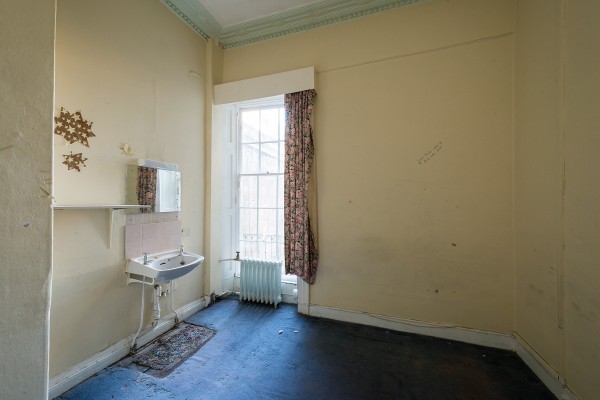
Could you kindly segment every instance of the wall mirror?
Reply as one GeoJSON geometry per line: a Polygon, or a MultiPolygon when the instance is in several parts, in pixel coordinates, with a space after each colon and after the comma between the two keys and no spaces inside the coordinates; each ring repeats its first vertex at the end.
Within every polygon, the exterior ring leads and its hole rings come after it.
{"type": "Polygon", "coordinates": [[[144,208],[133,208],[126,211],[129,213],[146,213],[169,212],[178,212],[181,208],[181,182],[180,173],[173,164],[169,164],[157,162],[146,162],[150,160],[140,160],[142,165],[128,165],[127,172],[127,204],[136,205],[145,205],[150,207],[144,208]],[[165,168],[161,168],[164,164],[165,168]]]}

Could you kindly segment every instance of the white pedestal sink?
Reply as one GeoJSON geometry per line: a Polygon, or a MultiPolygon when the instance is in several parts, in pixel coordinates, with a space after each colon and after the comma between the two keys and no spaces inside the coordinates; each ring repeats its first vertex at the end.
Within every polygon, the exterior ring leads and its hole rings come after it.
{"type": "Polygon", "coordinates": [[[141,282],[143,280],[130,276],[133,274],[146,278],[143,282],[151,284],[158,284],[167,283],[184,275],[192,271],[198,266],[202,264],[204,260],[203,256],[187,252],[180,253],[180,251],[171,251],[152,255],[148,255],[146,264],[143,256],[127,260],[126,267],[126,271],[129,275],[129,282],[141,282]],[[150,277],[150,281],[146,280],[150,277]]]}

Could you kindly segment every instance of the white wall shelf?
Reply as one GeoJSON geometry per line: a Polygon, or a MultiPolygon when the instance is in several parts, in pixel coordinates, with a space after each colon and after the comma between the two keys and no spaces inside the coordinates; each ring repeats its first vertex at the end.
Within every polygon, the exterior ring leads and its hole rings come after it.
{"type": "Polygon", "coordinates": [[[118,210],[123,209],[144,208],[148,208],[151,206],[145,205],[53,205],[53,209],[58,210],[73,210],[96,209],[109,209],[118,210]]]}
{"type": "Polygon", "coordinates": [[[119,210],[141,208],[148,208],[151,206],[145,205],[54,205],[51,207],[55,210],[61,210],[65,211],[70,210],[107,210],[108,228],[108,248],[112,247],[112,242],[114,219],[114,211],[119,210]]]}

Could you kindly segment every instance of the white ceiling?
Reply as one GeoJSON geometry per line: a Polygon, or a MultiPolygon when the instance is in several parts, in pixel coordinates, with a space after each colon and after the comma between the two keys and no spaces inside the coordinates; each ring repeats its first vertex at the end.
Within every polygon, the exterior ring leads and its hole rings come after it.
{"type": "Polygon", "coordinates": [[[160,0],[172,11],[203,37],[217,39],[224,48],[237,47],[275,38],[357,18],[399,7],[408,6],[430,0],[160,0]]]}

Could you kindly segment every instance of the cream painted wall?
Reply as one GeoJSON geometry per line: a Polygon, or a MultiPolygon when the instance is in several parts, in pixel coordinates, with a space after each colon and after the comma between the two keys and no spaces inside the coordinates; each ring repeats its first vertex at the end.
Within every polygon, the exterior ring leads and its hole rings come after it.
{"type": "Polygon", "coordinates": [[[434,1],[296,35],[224,52],[224,83],[314,65],[317,73],[317,100],[315,108],[315,136],[318,195],[320,268],[316,284],[309,289],[312,304],[499,332],[512,332],[513,261],[512,256],[512,164],[513,1],[434,1]]]}
{"type": "Polygon", "coordinates": [[[1,225],[0,234],[0,283],[0,316],[0,399],[46,399],[48,383],[48,317],[51,286],[52,240],[51,182],[52,172],[52,121],[54,89],[54,50],[55,4],[53,0],[37,1],[26,0],[3,4],[0,16],[0,107],[0,182],[1,225]]]}
{"type": "Polygon", "coordinates": [[[205,195],[206,201],[205,228],[205,267],[207,274],[204,284],[204,292],[222,294],[222,276],[221,265],[218,261],[221,257],[221,232],[222,226],[220,216],[222,212],[223,204],[220,192],[214,188],[219,185],[220,178],[212,179],[213,176],[220,177],[218,170],[222,160],[222,148],[220,140],[214,140],[212,132],[220,126],[221,116],[213,106],[213,87],[221,82],[222,74],[223,50],[215,39],[208,39],[206,55],[206,65],[208,80],[205,90],[206,96],[205,111],[206,115],[205,126],[205,195]]]}
{"type": "Polygon", "coordinates": [[[596,266],[600,254],[597,248],[599,217],[600,191],[594,181],[600,166],[598,108],[600,104],[600,79],[597,72],[600,67],[600,57],[595,48],[600,29],[595,22],[600,16],[600,5],[595,2],[581,2],[520,0],[517,7],[515,140],[515,233],[516,253],[515,332],[529,344],[541,359],[565,381],[569,389],[583,400],[600,398],[600,350],[598,344],[600,329],[600,272],[596,266]]]}
{"type": "Polygon", "coordinates": [[[584,400],[599,399],[600,395],[600,270],[598,266],[600,258],[599,236],[600,218],[600,187],[597,182],[600,165],[600,53],[597,49],[600,36],[600,3],[595,1],[564,1],[565,12],[564,55],[565,75],[564,79],[565,179],[564,220],[564,289],[565,363],[567,382],[570,388],[584,400]]]}
{"type": "Polygon", "coordinates": [[[319,72],[353,67],[365,63],[371,63],[393,58],[411,57],[429,51],[512,34],[514,0],[468,0],[446,1],[434,0],[428,2],[338,24],[253,45],[225,50],[224,62],[223,83],[312,66],[319,72]]]}
{"type": "Polygon", "coordinates": [[[562,266],[561,253],[561,194],[563,173],[561,119],[561,62],[560,0],[518,1],[517,16],[515,87],[515,274],[515,332],[536,351],[555,370],[559,370],[561,347],[558,327],[560,308],[558,286],[562,266]]]}
{"type": "MultiPolygon", "coordinates": [[[[182,211],[178,214],[182,224],[183,244],[188,251],[204,254],[204,158],[204,116],[206,76],[205,53],[207,43],[158,1],[133,0],[129,1],[58,0],[56,48],[56,112],[61,106],[71,111],[81,110],[83,117],[93,122],[95,137],[90,139],[90,149],[79,144],[67,145],[63,138],[55,135],[54,155],[55,199],[57,204],[121,204],[125,202],[125,184],[126,164],[138,158],[146,158],[179,164],[182,176],[182,211]],[[79,172],[66,169],[61,156],[71,151],[83,153],[87,166],[79,172]],[[128,157],[119,148],[124,142],[132,146],[135,155],[128,157]]],[[[139,323],[141,285],[126,286],[124,273],[124,233],[125,215],[122,210],[115,213],[112,247],[108,246],[109,229],[106,210],[94,211],[55,211],[54,275],[51,317],[50,376],[54,376],[135,332],[139,323]]],[[[174,295],[176,308],[203,296],[205,267],[201,268],[178,280],[174,295]]],[[[146,326],[151,322],[151,306],[146,312],[146,326]]],[[[165,300],[161,306],[164,315],[170,312],[165,300]]],[[[151,291],[147,291],[146,304],[151,304],[151,291]]]]}

